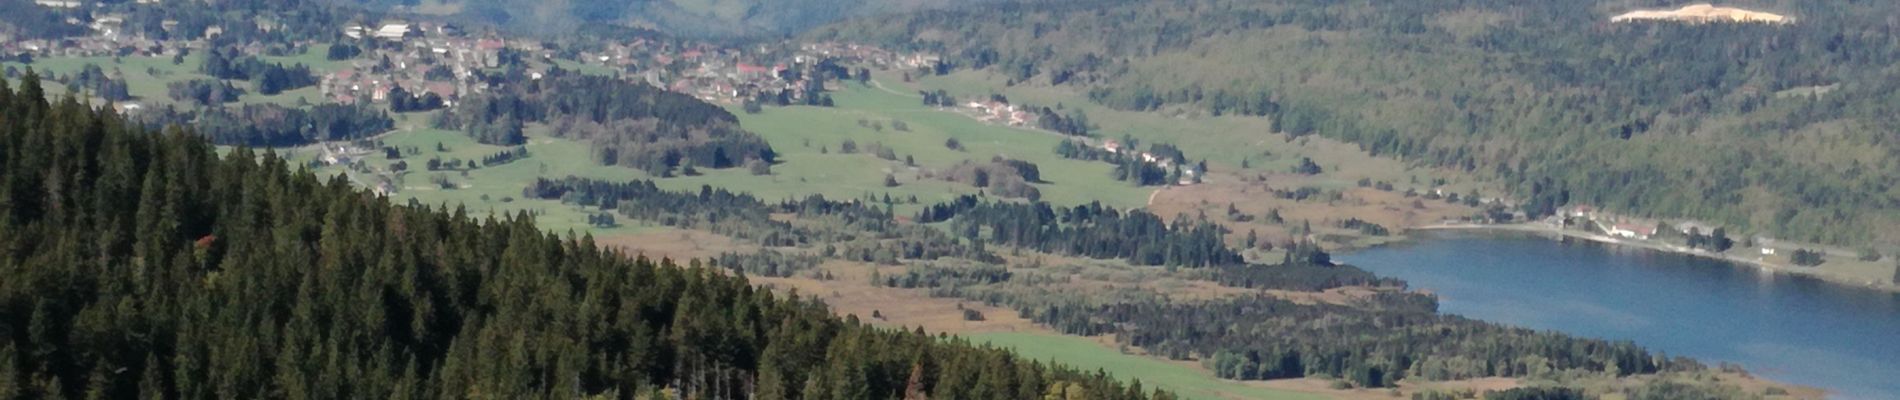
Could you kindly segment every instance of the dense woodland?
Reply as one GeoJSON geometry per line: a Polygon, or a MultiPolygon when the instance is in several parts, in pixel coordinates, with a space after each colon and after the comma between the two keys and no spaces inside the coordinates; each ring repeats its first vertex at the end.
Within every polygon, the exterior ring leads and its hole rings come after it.
{"type": "Polygon", "coordinates": [[[256,57],[232,57],[217,49],[213,49],[206,54],[199,71],[214,78],[251,81],[260,95],[273,95],[286,91],[318,84],[318,79],[308,66],[301,64],[286,66],[280,63],[268,63],[256,57]]]}
{"type": "Polygon", "coordinates": [[[1900,118],[1900,82],[1891,66],[1900,61],[1900,23],[1888,17],[1900,12],[1900,2],[1757,0],[1725,3],[1795,16],[1795,24],[1608,23],[1608,17],[1653,3],[1590,1],[1428,0],[1423,1],[1323,0],[1081,0],[1025,3],[862,19],[819,29],[809,37],[863,42],[942,53],[947,64],[934,70],[983,69],[1007,75],[1014,84],[1066,86],[1117,109],[1272,116],[1275,130],[1294,135],[1314,134],[1350,141],[1375,154],[1396,156],[1418,164],[1459,169],[1509,182],[1528,212],[1540,216],[1566,204],[1588,204],[1624,214],[1705,219],[1753,233],[1832,244],[1900,242],[1900,118]]]}
{"type": "Polygon", "coordinates": [[[928,207],[915,216],[914,221],[922,223],[949,221],[949,230],[972,240],[984,240],[1057,254],[1126,259],[1132,264],[1196,267],[1240,264],[1241,257],[1225,245],[1223,228],[1209,222],[1178,219],[1171,223],[1154,214],[1141,210],[1119,210],[1096,203],[1069,207],[1052,206],[1046,202],[1024,203],[979,200],[969,195],[950,202],[928,207]]]}
{"type": "Polygon", "coordinates": [[[0,83],[0,276],[0,377],[0,398],[179,398],[579,398],[683,397],[1029,399],[1051,395],[1096,399],[1150,399],[1138,385],[1124,386],[1102,376],[1057,368],[917,332],[877,329],[836,317],[817,302],[779,296],[708,268],[626,257],[594,245],[589,237],[560,237],[543,232],[528,215],[472,219],[464,211],[393,205],[338,178],[324,180],[307,171],[293,172],[282,158],[241,148],[222,156],[207,141],[182,129],[159,135],[70,99],[48,104],[38,80],[28,78],[17,92],[0,83]]]}
{"type": "Polygon", "coordinates": [[[157,126],[176,124],[191,124],[195,132],[206,137],[214,144],[268,147],[298,146],[317,142],[361,139],[385,133],[394,128],[394,121],[382,111],[367,105],[347,105],[330,103],[303,108],[291,108],[273,104],[252,104],[239,107],[209,107],[194,111],[158,110],[140,114],[137,119],[146,125],[157,126]]]}
{"type": "Polygon", "coordinates": [[[1435,300],[1422,294],[1381,293],[1355,306],[1305,305],[1266,296],[1201,302],[1153,303],[1123,303],[1100,306],[1072,306],[1050,305],[1033,313],[1034,319],[1074,335],[1114,334],[1120,342],[1176,359],[1204,359],[1218,376],[1234,379],[1272,379],[1316,376],[1340,378],[1358,387],[1387,387],[1406,377],[1439,380],[1500,376],[1531,376],[1569,369],[1624,375],[1650,373],[1665,369],[1695,369],[1703,367],[1689,360],[1666,360],[1628,342],[1611,342],[1503,326],[1436,313],[1435,300]]]}
{"type": "Polygon", "coordinates": [[[699,168],[731,168],[756,160],[768,164],[776,161],[776,154],[762,138],[739,127],[737,118],[722,108],[683,94],[609,77],[586,76],[555,71],[544,79],[524,81],[478,96],[467,98],[442,118],[441,125],[466,131],[483,143],[517,146],[525,141],[524,124],[545,123],[553,135],[588,142],[598,163],[642,169],[666,177],[687,163],[699,168]]]}
{"type": "Polygon", "coordinates": [[[245,90],[232,85],[228,81],[213,79],[196,79],[192,80],[175,81],[167,84],[167,97],[180,102],[189,102],[204,106],[218,106],[239,100],[241,96],[245,94],[245,90]]]}

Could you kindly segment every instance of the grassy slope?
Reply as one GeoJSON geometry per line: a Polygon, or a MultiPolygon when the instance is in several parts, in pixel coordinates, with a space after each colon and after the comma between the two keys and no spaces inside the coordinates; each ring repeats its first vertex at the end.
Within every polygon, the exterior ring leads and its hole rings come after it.
{"type": "Polygon", "coordinates": [[[1012,350],[1025,357],[1044,360],[1055,360],[1084,370],[1100,369],[1113,376],[1126,379],[1139,379],[1145,387],[1166,389],[1193,399],[1319,399],[1324,397],[1316,395],[1250,386],[1213,377],[1209,372],[1201,369],[1148,357],[1124,354],[1081,337],[1031,333],[978,333],[964,336],[977,343],[987,343],[1012,350]]]}

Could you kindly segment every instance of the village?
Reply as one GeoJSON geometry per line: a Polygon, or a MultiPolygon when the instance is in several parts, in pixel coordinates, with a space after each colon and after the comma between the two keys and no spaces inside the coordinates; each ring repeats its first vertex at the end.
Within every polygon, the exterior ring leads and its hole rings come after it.
{"type": "MultiPolygon", "coordinates": [[[[287,56],[347,45],[343,65],[317,69],[319,97],[326,102],[346,104],[391,102],[391,93],[406,94],[415,100],[431,95],[450,108],[462,97],[487,92],[492,86],[516,80],[540,78],[554,69],[620,76],[723,105],[757,102],[767,105],[819,105],[829,79],[840,79],[850,72],[839,65],[863,65],[879,68],[927,69],[935,66],[939,57],[927,54],[905,54],[864,45],[823,43],[742,49],[689,41],[650,38],[558,44],[536,40],[509,38],[492,32],[470,33],[451,23],[395,20],[348,24],[337,29],[336,43],[312,41],[270,45],[255,42],[221,45],[217,39],[226,32],[222,26],[165,20],[163,38],[128,32],[122,27],[131,15],[97,12],[88,21],[70,17],[65,23],[86,28],[89,35],[58,39],[40,39],[0,35],[0,53],[7,59],[30,65],[35,59],[100,57],[173,58],[175,63],[187,54],[201,54],[217,48],[237,56],[287,56]]],[[[62,10],[87,9],[86,5],[76,1],[38,0],[38,6],[62,10]]],[[[997,115],[1019,126],[1032,122],[1028,115],[1002,111],[997,115]]],[[[283,27],[276,21],[258,20],[255,27],[266,32],[283,27]]],[[[328,54],[335,60],[340,52],[328,54]]]]}

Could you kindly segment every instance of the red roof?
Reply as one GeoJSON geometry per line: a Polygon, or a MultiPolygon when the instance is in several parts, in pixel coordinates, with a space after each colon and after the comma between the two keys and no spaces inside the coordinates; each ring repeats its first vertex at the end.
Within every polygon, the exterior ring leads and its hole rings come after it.
{"type": "Polygon", "coordinates": [[[457,92],[454,84],[447,82],[433,82],[428,84],[426,89],[430,92],[435,94],[445,99],[453,96],[457,92]]]}
{"type": "Polygon", "coordinates": [[[742,74],[748,74],[757,73],[761,74],[770,72],[771,70],[765,67],[743,63],[737,65],[738,72],[742,74]]]}
{"type": "Polygon", "coordinates": [[[484,50],[498,50],[505,47],[505,42],[498,39],[482,39],[477,42],[477,47],[484,50]]]}

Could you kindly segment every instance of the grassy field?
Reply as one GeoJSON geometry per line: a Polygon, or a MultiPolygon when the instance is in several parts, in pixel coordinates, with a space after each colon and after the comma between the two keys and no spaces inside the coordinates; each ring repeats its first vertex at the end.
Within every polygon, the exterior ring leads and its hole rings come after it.
{"type": "MultiPolygon", "coordinates": [[[[52,57],[36,59],[31,65],[9,62],[0,65],[25,71],[29,66],[43,77],[73,75],[89,64],[95,64],[111,74],[115,69],[121,73],[130,94],[142,103],[158,105],[176,104],[167,95],[167,85],[174,82],[206,77],[197,72],[201,57],[194,55],[187,57],[182,63],[174,64],[171,57],[52,57]]],[[[50,82],[45,85],[49,95],[62,95],[66,93],[64,84],[50,82]]]]}
{"type": "Polygon", "coordinates": [[[816,192],[831,196],[853,196],[865,193],[890,193],[894,197],[916,195],[923,204],[979,191],[974,186],[920,178],[922,169],[940,169],[967,160],[983,162],[997,156],[1037,163],[1046,183],[1036,185],[1046,201],[1056,204],[1081,204],[1094,201],[1125,208],[1143,206],[1151,190],[1110,179],[1111,164],[1063,159],[1052,152],[1062,138],[1043,132],[985,124],[963,115],[923,106],[921,100],[852,84],[833,94],[837,107],[802,107],[768,108],[759,114],[739,113],[743,126],[767,139],[785,162],[775,167],[774,177],[751,176],[743,171],[719,171],[702,177],[672,180],[683,183],[747,188],[767,199],[816,192]],[[838,146],[845,140],[855,141],[861,150],[875,143],[894,149],[899,161],[887,161],[867,153],[841,154],[838,146]],[[892,174],[901,185],[891,189],[882,186],[884,175],[892,174]],[[953,137],[963,144],[963,151],[950,150],[944,143],[953,137]],[[906,155],[915,159],[918,169],[909,168],[901,161],[906,155]],[[858,125],[860,120],[883,125],[881,130],[858,125]],[[907,132],[892,128],[897,120],[909,126],[907,132]]]}
{"type": "Polygon", "coordinates": [[[1326,397],[1316,395],[1252,386],[1216,378],[1206,371],[1193,367],[1141,356],[1124,354],[1085,338],[1050,334],[1028,333],[978,333],[964,336],[976,343],[987,343],[1000,347],[1011,349],[1021,356],[1042,360],[1050,360],[1084,370],[1102,370],[1113,376],[1123,379],[1139,379],[1144,387],[1165,389],[1191,399],[1322,399],[1326,397]]]}
{"type": "MultiPolygon", "coordinates": [[[[198,72],[203,56],[195,53],[174,64],[172,57],[50,57],[37,59],[30,65],[13,62],[0,63],[0,66],[13,67],[23,71],[29,66],[43,76],[55,75],[64,76],[76,73],[89,64],[96,64],[109,73],[117,71],[128,86],[128,90],[137,102],[153,106],[174,105],[183,107],[190,105],[176,102],[167,96],[167,86],[174,82],[211,78],[198,72]]],[[[293,56],[262,56],[265,61],[289,64],[303,63],[310,66],[316,73],[321,74],[347,65],[347,61],[332,61],[325,59],[329,45],[313,45],[301,54],[293,56]]],[[[322,101],[319,91],[313,86],[268,96],[251,93],[241,97],[239,104],[270,103],[288,106],[298,106],[300,99],[313,105],[322,101]]],[[[47,84],[48,95],[66,95],[65,84],[47,84]]],[[[251,91],[252,85],[245,82],[234,82],[237,86],[251,91]]]]}

